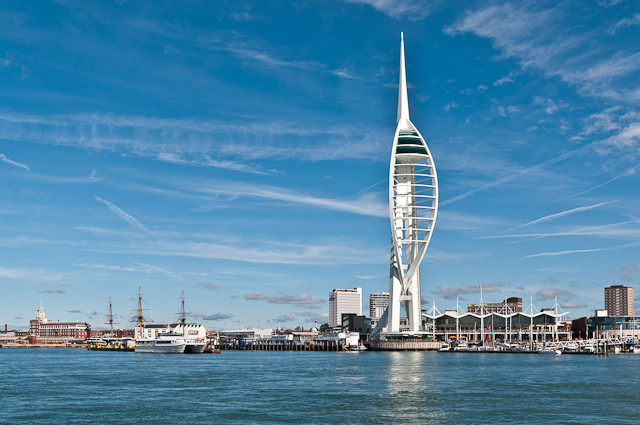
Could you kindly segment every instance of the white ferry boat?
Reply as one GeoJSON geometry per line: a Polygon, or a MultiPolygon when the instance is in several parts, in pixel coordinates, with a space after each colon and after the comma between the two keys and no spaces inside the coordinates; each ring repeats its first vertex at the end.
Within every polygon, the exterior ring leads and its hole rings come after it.
{"type": "Polygon", "coordinates": [[[184,353],[187,344],[182,334],[169,332],[165,333],[158,333],[157,338],[146,338],[136,339],[135,352],[140,353],[174,354],[180,354],[184,353]]]}
{"type": "Polygon", "coordinates": [[[183,339],[185,343],[185,353],[203,353],[205,349],[206,343],[204,339],[192,337],[188,337],[188,336],[183,339]]]}

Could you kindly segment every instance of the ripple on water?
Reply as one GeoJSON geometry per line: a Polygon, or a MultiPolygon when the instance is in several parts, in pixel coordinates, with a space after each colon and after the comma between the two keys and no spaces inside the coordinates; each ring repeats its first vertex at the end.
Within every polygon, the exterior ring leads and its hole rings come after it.
{"type": "Polygon", "coordinates": [[[478,423],[584,423],[591,422],[635,424],[640,422],[640,356],[622,355],[603,358],[592,356],[557,356],[396,352],[392,353],[372,352],[359,354],[319,352],[224,352],[219,355],[166,356],[129,353],[90,352],[77,349],[0,349],[0,363],[3,373],[0,383],[0,423],[67,424],[212,423],[320,423],[324,424],[415,423],[438,424],[478,423]]]}

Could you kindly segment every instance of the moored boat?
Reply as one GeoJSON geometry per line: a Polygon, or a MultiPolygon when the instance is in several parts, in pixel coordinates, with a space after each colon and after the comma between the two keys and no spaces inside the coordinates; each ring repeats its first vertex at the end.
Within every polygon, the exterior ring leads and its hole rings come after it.
{"type": "Polygon", "coordinates": [[[140,338],[136,340],[135,352],[140,353],[171,354],[183,354],[187,345],[182,334],[170,332],[165,333],[158,333],[157,338],[140,338]]]}
{"type": "Polygon", "coordinates": [[[360,352],[367,351],[367,347],[361,344],[357,346],[351,346],[349,350],[353,352],[360,352]]]}

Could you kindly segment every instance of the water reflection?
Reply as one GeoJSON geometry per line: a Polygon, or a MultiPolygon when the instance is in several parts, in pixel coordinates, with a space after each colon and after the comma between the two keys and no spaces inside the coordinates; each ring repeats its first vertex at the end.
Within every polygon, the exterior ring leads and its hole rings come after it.
{"type": "Polygon", "coordinates": [[[386,382],[386,395],[391,405],[391,409],[385,409],[383,416],[405,423],[441,423],[447,419],[447,413],[435,403],[435,398],[438,388],[432,385],[430,378],[434,366],[432,361],[436,359],[433,353],[419,352],[389,352],[384,354],[387,361],[386,368],[381,371],[386,382]]]}

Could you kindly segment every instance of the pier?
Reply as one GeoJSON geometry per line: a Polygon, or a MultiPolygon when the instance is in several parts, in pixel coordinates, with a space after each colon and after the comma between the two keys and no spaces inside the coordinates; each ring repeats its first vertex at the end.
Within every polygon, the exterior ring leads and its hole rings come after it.
{"type": "Polygon", "coordinates": [[[442,347],[442,343],[437,341],[415,341],[371,341],[371,349],[375,351],[436,351],[442,347]]]}
{"type": "Polygon", "coordinates": [[[237,340],[224,343],[218,347],[222,350],[234,350],[257,351],[344,351],[348,348],[340,341],[318,341],[302,343],[295,341],[273,341],[267,340],[247,341],[237,340]]]}

